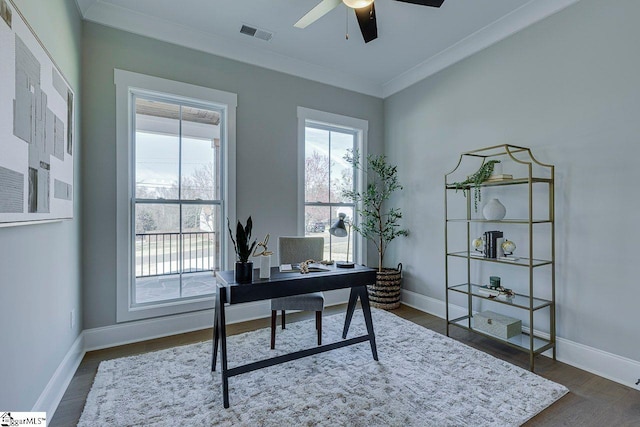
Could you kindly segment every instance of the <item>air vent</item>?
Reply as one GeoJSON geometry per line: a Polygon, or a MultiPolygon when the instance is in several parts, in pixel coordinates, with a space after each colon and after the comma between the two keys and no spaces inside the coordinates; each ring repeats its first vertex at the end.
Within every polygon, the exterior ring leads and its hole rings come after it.
{"type": "Polygon", "coordinates": [[[246,25],[242,25],[240,32],[243,34],[248,35],[253,37],[255,34],[257,30],[257,28],[250,27],[246,25]]]}
{"type": "Polygon", "coordinates": [[[273,34],[267,31],[262,30],[258,29],[255,34],[255,37],[263,40],[268,41],[272,39],[273,34]]]}
{"type": "Polygon", "coordinates": [[[240,33],[253,37],[261,39],[261,40],[270,41],[273,36],[272,32],[243,24],[240,30],[240,33]]]}

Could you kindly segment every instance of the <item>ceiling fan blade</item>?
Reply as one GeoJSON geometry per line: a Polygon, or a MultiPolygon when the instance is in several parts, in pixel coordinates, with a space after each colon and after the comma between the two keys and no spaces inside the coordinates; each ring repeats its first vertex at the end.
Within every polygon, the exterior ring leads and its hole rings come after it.
{"type": "Polygon", "coordinates": [[[408,3],[439,8],[444,2],[444,0],[395,0],[398,1],[408,3]]]}
{"type": "Polygon", "coordinates": [[[342,0],[323,0],[299,20],[299,21],[294,24],[294,27],[301,28],[305,28],[329,12],[342,3],[342,0]]]}
{"type": "Polygon", "coordinates": [[[374,2],[369,6],[362,8],[354,9],[365,43],[367,43],[377,38],[377,28],[374,2]]]}

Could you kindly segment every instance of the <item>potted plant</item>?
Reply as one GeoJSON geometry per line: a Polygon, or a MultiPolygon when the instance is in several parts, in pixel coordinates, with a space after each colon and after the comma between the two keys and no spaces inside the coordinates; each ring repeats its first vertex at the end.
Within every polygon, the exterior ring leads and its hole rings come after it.
{"type": "Polygon", "coordinates": [[[371,305],[378,308],[391,309],[399,307],[400,303],[400,295],[402,263],[398,264],[397,268],[384,268],[382,263],[389,243],[397,237],[408,235],[408,230],[400,228],[398,221],[403,217],[400,209],[387,207],[386,203],[394,192],[403,188],[398,181],[397,172],[397,166],[388,164],[386,156],[382,155],[375,156],[367,155],[366,166],[361,165],[359,152],[355,150],[345,156],[345,160],[355,168],[362,170],[368,177],[368,183],[365,191],[361,192],[350,190],[343,191],[342,195],[356,203],[356,212],[362,220],[357,224],[353,224],[353,228],[366,239],[374,244],[378,252],[378,268],[376,284],[368,286],[369,296],[371,305]]]}
{"type": "Polygon", "coordinates": [[[252,281],[253,271],[253,262],[248,260],[256,244],[256,238],[250,244],[252,229],[252,219],[250,215],[244,227],[239,220],[236,227],[235,240],[230,225],[229,219],[227,218],[228,227],[231,239],[232,240],[237,258],[235,265],[235,281],[238,283],[248,283],[252,281]]]}

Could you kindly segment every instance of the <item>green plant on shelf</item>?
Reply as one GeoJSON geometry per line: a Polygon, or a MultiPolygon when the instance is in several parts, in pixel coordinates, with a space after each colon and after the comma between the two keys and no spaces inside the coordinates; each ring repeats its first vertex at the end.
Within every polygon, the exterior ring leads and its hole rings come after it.
{"type": "Polygon", "coordinates": [[[478,208],[478,203],[481,202],[481,189],[480,185],[488,179],[491,175],[493,173],[495,164],[501,162],[498,160],[490,160],[483,163],[475,173],[469,176],[464,181],[452,183],[456,190],[456,191],[462,189],[465,197],[467,197],[467,191],[473,187],[474,191],[474,211],[477,212],[478,208]]]}

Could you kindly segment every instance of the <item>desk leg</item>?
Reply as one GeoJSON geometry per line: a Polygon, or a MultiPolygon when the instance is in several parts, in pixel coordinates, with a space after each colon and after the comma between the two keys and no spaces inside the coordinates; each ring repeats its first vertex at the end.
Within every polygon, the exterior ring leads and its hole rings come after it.
{"type": "Polygon", "coordinates": [[[223,401],[225,409],[229,407],[228,385],[227,362],[226,335],[226,323],[224,309],[225,298],[224,295],[225,289],[218,287],[217,292],[215,305],[213,339],[212,371],[215,371],[218,348],[219,343],[221,346],[221,371],[223,391],[223,401]]]}
{"type": "Polygon", "coordinates": [[[348,331],[355,309],[358,296],[358,291],[354,288],[350,288],[350,295],[346,315],[342,338],[346,339],[348,331]]]}
{"type": "Polygon", "coordinates": [[[223,400],[224,408],[229,408],[228,372],[227,361],[226,331],[226,324],[224,304],[225,302],[224,294],[224,289],[218,289],[220,296],[219,300],[218,331],[221,348],[221,370],[223,393],[223,400]]]}
{"type": "Polygon", "coordinates": [[[359,293],[366,326],[369,337],[372,353],[374,360],[378,361],[377,349],[376,345],[371,312],[367,289],[366,286],[363,286],[358,288],[359,293]]]}
{"type": "Polygon", "coordinates": [[[218,288],[215,302],[214,311],[213,341],[212,358],[212,365],[211,370],[215,371],[217,356],[219,340],[220,336],[219,323],[220,299],[221,301],[220,293],[222,292],[220,288],[218,288]]]}

